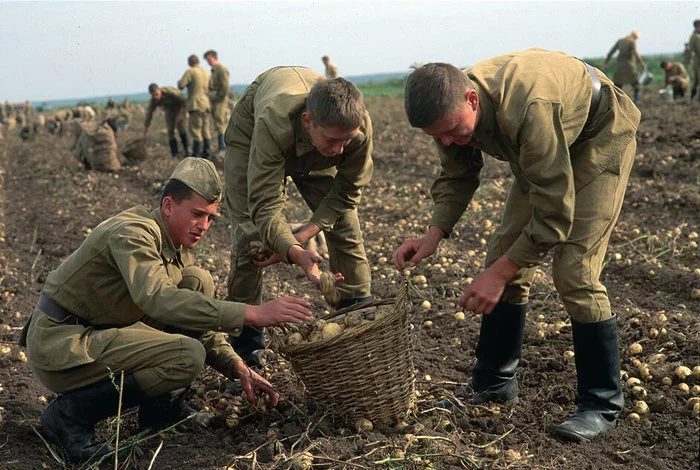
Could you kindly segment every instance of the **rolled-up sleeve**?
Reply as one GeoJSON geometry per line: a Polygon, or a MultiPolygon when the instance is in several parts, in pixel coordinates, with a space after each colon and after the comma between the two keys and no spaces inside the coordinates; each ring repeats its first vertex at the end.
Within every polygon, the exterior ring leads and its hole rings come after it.
{"type": "Polygon", "coordinates": [[[466,209],[479,185],[479,175],[484,162],[481,151],[471,146],[461,146],[453,145],[446,148],[440,141],[436,140],[441,166],[441,170],[439,175],[432,184],[431,193],[435,205],[430,225],[439,227],[448,237],[453,228],[466,209]]]}
{"type": "Polygon", "coordinates": [[[524,175],[530,186],[528,192],[529,202],[532,207],[532,216],[519,237],[506,253],[509,258],[521,267],[531,267],[541,263],[550,249],[557,244],[567,239],[571,231],[574,216],[575,194],[573,171],[567,143],[562,123],[560,104],[537,100],[528,106],[518,137],[520,147],[519,164],[524,175]]]}

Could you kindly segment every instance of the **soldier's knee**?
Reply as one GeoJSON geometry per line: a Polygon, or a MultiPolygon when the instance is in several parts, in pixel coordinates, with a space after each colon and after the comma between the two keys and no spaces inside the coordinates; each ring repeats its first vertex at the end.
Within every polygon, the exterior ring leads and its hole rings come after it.
{"type": "Polygon", "coordinates": [[[183,370],[184,379],[189,384],[202,372],[206,357],[206,352],[204,347],[199,340],[187,337],[181,339],[182,342],[180,359],[183,364],[182,372],[183,370]]]}
{"type": "Polygon", "coordinates": [[[200,292],[209,297],[214,297],[215,288],[213,278],[209,272],[201,268],[194,266],[189,266],[184,268],[182,272],[183,277],[181,281],[178,285],[178,288],[191,290],[200,292]]]}

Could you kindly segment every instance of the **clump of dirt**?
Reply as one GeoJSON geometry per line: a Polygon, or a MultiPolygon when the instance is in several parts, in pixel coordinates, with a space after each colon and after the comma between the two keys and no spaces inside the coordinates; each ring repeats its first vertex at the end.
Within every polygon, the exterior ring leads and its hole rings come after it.
{"type": "MultiPolygon", "coordinates": [[[[130,415],[122,428],[121,442],[138,442],[120,461],[120,468],[148,468],[162,441],[152,468],[246,469],[327,468],[619,468],[633,465],[638,469],[698,468],[698,418],[687,405],[690,398],[700,396],[700,379],[692,375],[682,380],[673,372],[677,366],[700,366],[700,274],[697,251],[700,203],[697,183],[700,154],[700,106],[663,102],[650,92],[642,108],[638,152],[621,217],[613,234],[603,276],[619,321],[624,388],[627,408],[617,427],[601,439],[579,446],[556,441],[547,431],[575,410],[576,386],[570,323],[552,284],[548,261],[540,268],[533,287],[520,372],[520,403],[514,406],[473,406],[454,414],[434,407],[435,400],[448,396],[465,384],[473,367],[479,317],[458,314],[457,298],[483,266],[486,242],[497,225],[511,178],[507,166],[488,159],[481,188],[450,239],[411,273],[413,301],[417,307],[428,299],[429,309],[416,308],[409,318],[414,327],[417,406],[399,428],[379,425],[363,435],[306,397],[288,362],[270,350],[263,370],[284,398],[277,410],[254,409],[228,390],[224,378],[210,369],[197,379],[188,395],[190,405],[216,413],[210,429],[200,430],[186,426],[141,441],[130,415]],[[628,416],[637,401],[646,401],[650,410],[636,421],[628,416]],[[632,353],[633,342],[641,344],[641,353],[632,353]]],[[[177,162],[170,157],[164,132],[149,140],[147,160],[113,173],[88,172],[70,155],[68,139],[42,134],[25,143],[15,131],[0,144],[0,372],[0,468],[62,468],[34,430],[50,393],[33,377],[16,344],[21,327],[36,303],[46,275],[74,250],[97,223],[135,204],[158,205],[160,189],[177,162]]],[[[376,298],[393,297],[403,276],[391,265],[391,254],[403,240],[422,234],[428,223],[432,206],[428,188],[440,169],[431,140],[407,125],[400,98],[367,98],[375,130],[375,175],[363,198],[360,210],[376,298]]],[[[213,273],[219,298],[224,298],[229,262],[228,222],[224,212],[198,248],[199,263],[213,273]]],[[[265,272],[266,298],[282,294],[308,295],[319,312],[325,307],[318,290],[295,267],[276,265],[265,272]]],[[[309,214],[293,187],[288,187],[290,202],[287,213],[289,221],[303,221],[309,214]]],[[[138,125],[116,136],[120,149],[140,134],[138,125]]],[[[114,436],[113,421],[99,425],[102,437],[114,436]]],[[[152,128],[164,126],[160,114],[152,128]]]]}

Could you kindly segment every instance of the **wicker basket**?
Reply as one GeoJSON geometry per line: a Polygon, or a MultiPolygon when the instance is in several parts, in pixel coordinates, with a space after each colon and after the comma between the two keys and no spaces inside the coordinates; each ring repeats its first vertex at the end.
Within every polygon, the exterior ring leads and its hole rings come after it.
{"type": "Polygon", "coordinates": [[[393,299],[362,303],[334,312],[323,320],[336,318],[351,312],[374,310],[376,306],[393,305],[393,311],[384,317],[359,326],[345,329],[340,335],[331,339],[287,346],[280,349],[280,353],[290,361],[294,370],[304,383],[308,394],[336,415],[351,422],[360,417],[366,418],[375,423],[395,424],[405,418],[414,405],[415,393],[411,334],[407,319],[411,305],[408,295],[408,285],[403,284],[397,298],[393,299]]]}

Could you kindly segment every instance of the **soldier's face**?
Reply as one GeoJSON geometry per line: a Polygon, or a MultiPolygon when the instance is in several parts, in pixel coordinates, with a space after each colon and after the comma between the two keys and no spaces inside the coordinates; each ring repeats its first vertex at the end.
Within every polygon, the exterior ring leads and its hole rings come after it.
{"type": "Polygon", "coordinates": [[[434,138],[439,139],[446,146],[453,145],[466,145],[471,141],[478,119],[478,94],[473,90],[468,90],[465,95],[465,101],[463,105],[430,126],[421,129],[427,134],[434,138]]]}
{"type": "Polygon", "coordinates": [[[156,89],[152,94],[152,98],[157,101],[158,101],[161,99],[162,95],[162,90],[160,89],[156,89]]]}
{"type": "Polygon", "coordinates": [[[312,143],[321,154],[326,157],[331,157],[342,154],[346,145],[350,143],[359,132],[359,127],[349,131],[333,127],[326,127],[316,124],[308,113],[302,113],[302,124],[308,133],[312,143]]]}
{"type": "Polygon", "coordinates": [[[219,207],[219,203],[211,203],[206,200],[194,192],[189,198],[181,201],[178,205],[171,196],[166,196],[163,200],[161,209],[168,234],[176,247],[194,248],[199,241],[208,230],[216,215],[219,207]]]}

